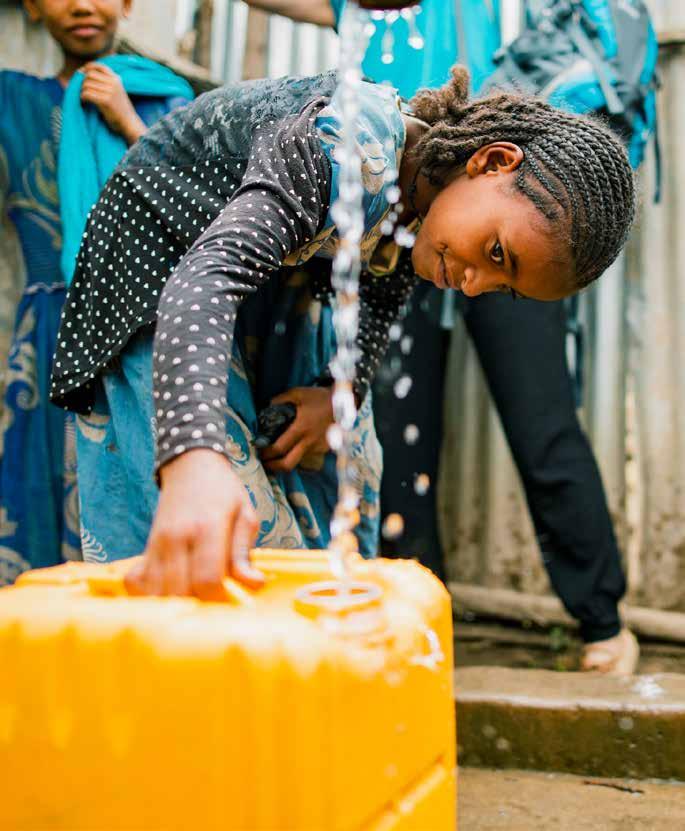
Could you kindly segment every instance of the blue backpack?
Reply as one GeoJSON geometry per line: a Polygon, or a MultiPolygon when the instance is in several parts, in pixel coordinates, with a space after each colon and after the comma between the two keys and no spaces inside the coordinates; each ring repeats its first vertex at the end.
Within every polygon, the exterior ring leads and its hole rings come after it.
{"type": "Polygon", "coordinates": [[[496,69],[486,82],[485,90],[496,88],[514,88],[539,95],[553,105],[579,113],[594,112],[606,116],[610,125],[625,141],[633,167],[637,167],[643,159],[650,135],[656,132],[656,91],[658,87],[657,62],[658,44],[648,11],[643,0],[527,0],[524,28],[518,37],[495,55],[496,69]]]}

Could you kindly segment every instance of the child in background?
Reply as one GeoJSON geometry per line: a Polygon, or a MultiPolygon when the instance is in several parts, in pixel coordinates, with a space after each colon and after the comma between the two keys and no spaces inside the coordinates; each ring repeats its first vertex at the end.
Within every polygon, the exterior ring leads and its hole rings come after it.
{"type": "MultiPolygon", "coordinates": [[[[81,558],[73,421],[48,401],[49,379],[60,316],[66,289],[60,266],[62,243],[62,215],[57,183],[58,154],[65,89],[77,71],[84,73],[80,99],[85,109],[95,108],[109,131],[122,137],[127,145],[134,143],[155,120],[189,99],[190,91],[182,97],[159,96],[130,99],[118,74],[96,60],[112,54],[119,20],[130,12],[133,0],[25,0],[24,6],[31,21],[43,24],[62,49],[64,64],[57,77],[43,78],[8,70],[0,71],[0,202],[17,231],[26,265],[26,286],[17,311],[14,336],[9,355],[5,397],[0,428],[0,585],[11,582],[26,568],[53,565],[66,558],[81,558]]],[[[68,149],[78,175],[84,163],[83,147],[68,149]]],[[[85,216],[74,218],[85,224],[85,216]]]]}

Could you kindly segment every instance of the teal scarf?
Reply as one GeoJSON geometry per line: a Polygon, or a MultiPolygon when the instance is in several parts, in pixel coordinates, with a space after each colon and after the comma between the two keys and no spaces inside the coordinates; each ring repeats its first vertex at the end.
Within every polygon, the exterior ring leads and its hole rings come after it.
{"type": "MultiPolygon", "coordinates": [[[[106,182],[128,149],[124,139],[110,130],[95,107],[89,105],[83,106],[81,100],[81,89],[85,75],[79,71],[72,78],[65,92],[62,109],[62,126],[58,162],[58,183],[63,236],[61,267],[66,284],[70,284],[88,214],[106,182]]],[[[188,83],[168,69],[147,59],[135,56],[114,55],[99,60],[118,74],[128,95],[166,98],[177,96],[192,99],[194,95],[188,83]]]]}

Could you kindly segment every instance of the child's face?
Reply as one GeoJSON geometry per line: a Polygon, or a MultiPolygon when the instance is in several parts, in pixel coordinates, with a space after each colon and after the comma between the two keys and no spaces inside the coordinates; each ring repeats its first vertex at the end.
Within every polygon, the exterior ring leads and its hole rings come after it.
{"type": "Polygon", "coordinates": [[[417,274],[441,288],[455,288],[470,296],[497,291],[513,291],[520,295],[540,300],[557,300],[570,294],[571,273],[563,242],[558,233],[554,235],[551,225],[526,196],[515,188],[514,183],[523,154],[515,145],[508,145],[512,153],[476,159],[481,150],[468,163],[465,171],[441,190],[434,199],[419,231],[411,258],[417,274]]]}
{"type": "Polygon", "coordinates": [[[42,22],[67,55],[87,60],[108,54],[112,48],[119,21],[131,8],[132,0],[24,0],[24,4],[31,19],[35,22],[42,22]]]}

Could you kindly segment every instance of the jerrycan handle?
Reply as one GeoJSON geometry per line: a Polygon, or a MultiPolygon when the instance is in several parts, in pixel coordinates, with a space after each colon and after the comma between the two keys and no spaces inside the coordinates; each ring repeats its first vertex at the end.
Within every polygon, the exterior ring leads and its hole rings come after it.
{"type": "MultiPolygon", "coordinates": [[[[88,575],[87,582],[90,592],[97,596],[120,597],[129,595],[125,582],[125,575],[136,563],[140,561],[141,557],[136,557],[116,562],[98,568],[97,574],[88,575]]],[[[230,578],[224,578],[223,583],[226,594],[225,602],[241,606],[249,606],[254,604],[255,599],[246,589],[230,578]]]]}

